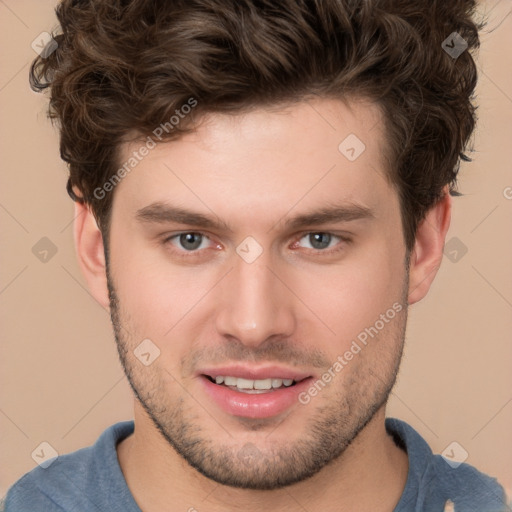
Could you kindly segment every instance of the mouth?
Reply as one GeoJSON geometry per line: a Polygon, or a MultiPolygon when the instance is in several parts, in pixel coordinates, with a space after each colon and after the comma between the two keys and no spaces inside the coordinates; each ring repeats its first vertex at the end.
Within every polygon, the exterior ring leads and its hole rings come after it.
{"type": "Polygon", "coordinates": [[[305,378],[299,380],[283,378],[250,379],[231,376],[218,375],[214,377],[204,374],[202,376],[217,385],[222,386],[241,393],[254,394],[271,393],[283,388],[290,388],[305,380],[305,378]]]}
{"type": "Polygon", "coordinates": [[[249,418],[271,418],[284,412],[291,407],[299,403],[298,396],[312,383],[313,375],[277,366],[269,366],[257,368],[244,365],[236,365],[219,368],[203,369],[196,374],[202,384],[202,388],[209,400],[228,415],[249,418]]]}

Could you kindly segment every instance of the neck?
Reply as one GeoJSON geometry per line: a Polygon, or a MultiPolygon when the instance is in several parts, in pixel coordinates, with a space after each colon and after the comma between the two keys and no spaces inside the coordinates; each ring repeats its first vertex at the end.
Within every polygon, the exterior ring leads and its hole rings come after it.
{"type": "Polygon", "coordinates": [[[206,509],[213,512],[232,512],[242,509],[248,512],[254,512],[262,510],[286,512],[302,508],[312,512],[335,509],[341,512],[357,510],[371,510],[375,512],[392,512],[399,500],[406,483],[408,470],[408,457],[396,444],[385,430],[385,406],[381,408],[369,423],[339,458],[305,481],[278,490],[260,491],[237,489],[219,484],[205,477],[183,460],[174,450],[156,428],[137,401],[135,407],[135,432],[117,445],[118,459],[129,488],[140,508],[146,512],[192,511],[206,509]]]}

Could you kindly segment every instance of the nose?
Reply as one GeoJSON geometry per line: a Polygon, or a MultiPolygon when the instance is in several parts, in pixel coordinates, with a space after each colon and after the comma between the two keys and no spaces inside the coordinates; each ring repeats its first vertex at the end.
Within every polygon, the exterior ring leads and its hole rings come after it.
{"type": "Polygon", "coordinates": [[[289,337],[294,331],[296,324],[294,297],[292,292],[285,286],[286,278],[273,266],[265,251],[256,260],[249,264],[236,254],[234,267],[222,284],[218,298],[218,306],[216,318],[216,324],[217,332],[222,336],[235,339],[249,347],[255,348],[263,344],[271,338],[289,337]]]}

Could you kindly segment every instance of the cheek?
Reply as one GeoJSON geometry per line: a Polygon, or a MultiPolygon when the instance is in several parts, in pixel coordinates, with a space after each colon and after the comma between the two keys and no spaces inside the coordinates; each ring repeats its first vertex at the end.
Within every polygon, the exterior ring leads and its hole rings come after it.
{"type": "Polygon", "coordinates": [[[192,318],[194,306],[199,303],[206,287],[204,281],[201,285],[194,283],[194,277],[190,271],[169,271],[165,272],[154,267],[143,269],[139,267],[133,278],[128,272],[119,292],[124,308],[136,322],[139,330],[143,330],[158,338],[163,339],[174,331],[176,326],[183,327],[182,323],[190,314],[192,318]]]}
{"type": "Polygon", "coordinates": [[[121,306],[121,314],[129,324],[129,328],[135,336],[162,339],[184,316],[191,307],[199,301],[207,285],[203,282],[199,283],[199,275],[193,267],[177,266],[165,261],[165,254],[163,249],[140,243],[129,243],[130,237],[129,233],[118,232],[112,239],[111,262],[111,273],[121,306]]]}
{"type": "Polygon", "coordinates": [[[405,269],[401,252],[391,250],[389,241],[376,242],[373,250],[366,250],[341,264],[327,270],[305,273],[298,279],[296,291],[326,325],[328,330],[316,319],[317,339],[319,328],[326,334],[323,338],[328,344],[325,349],[331,352],[335,344],[338,352],[345,350],[352,340],[367,328],[371,326],[396,303],[402,302],[402,292],[404,287],[405,269]]]}

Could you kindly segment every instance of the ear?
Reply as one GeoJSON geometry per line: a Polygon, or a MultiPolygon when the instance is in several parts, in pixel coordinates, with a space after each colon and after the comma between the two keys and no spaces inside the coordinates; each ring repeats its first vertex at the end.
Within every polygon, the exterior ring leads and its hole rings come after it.
{"type": "Polygon", "coordinates": [[[413,250],[411,254],[409,280],[409,292],[408,301],[410,305],[419,301],[426,296],[441,264],[446,235],[450,225],[452,200],[447,185],[443,190],[443,198],[428,211],[425,217],[418,226],[413,250]]]}
{"type": "Polygon", "coordinates": [[[104,309],[109,310],[109,300],[106,273],[106,267],[104,251],[103,238],[94,216],[89,206],[75,201],[74,240],[79,264],[92,295],[104,309]]]}

